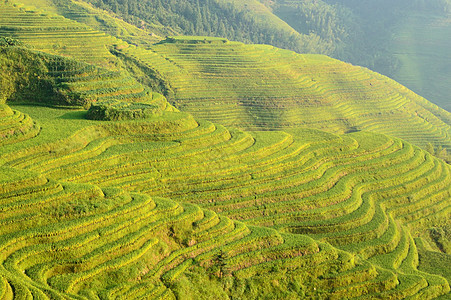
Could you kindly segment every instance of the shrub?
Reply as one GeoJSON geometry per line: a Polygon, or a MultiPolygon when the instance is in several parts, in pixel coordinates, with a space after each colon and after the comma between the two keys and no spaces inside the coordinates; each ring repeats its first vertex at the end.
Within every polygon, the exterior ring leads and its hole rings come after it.
{"type": "Polygon", "coordinates": [[[93,120],[119,121],[124,120],[128,120],[147,119],[161,114],[161,110],[157,106],[149,104],[135,103],[118,102],[110,101],[103,101],[105,102],[96,103],[92,104],[88,111],[87,118],[93,120]]]}

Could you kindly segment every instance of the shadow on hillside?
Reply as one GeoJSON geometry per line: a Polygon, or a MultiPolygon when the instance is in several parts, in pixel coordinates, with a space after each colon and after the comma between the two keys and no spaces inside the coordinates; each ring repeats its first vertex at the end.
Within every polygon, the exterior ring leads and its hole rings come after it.
{"type": "Polygon", "coordinates": [[[68,119],[72,120],[79,119],[86,119],[87,111],[71,111],[73,112],[69,112],[59,117],[59,119],[68,119]]]}
{"type": "Polygon", "coordinates": [[[354,133],[354,132],[358,132],[361,130],[357,128],[358,127],[353,126],[350,128],[346,131],[345,130],[345,134],[354,133]]]}

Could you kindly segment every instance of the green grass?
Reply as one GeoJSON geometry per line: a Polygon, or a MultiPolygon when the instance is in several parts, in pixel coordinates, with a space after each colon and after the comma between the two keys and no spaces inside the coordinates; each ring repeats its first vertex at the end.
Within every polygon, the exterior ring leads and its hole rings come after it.
{"type": "Polygon", "coordinates": [[[148,117],[160,114],[162,110],[173,110],[164,97],[139,83],[125,71],[113,71],[59,56],[47,54],[17,46],[2,46],[0,56],[3,71],[0,82],[4,90],[0,99],[1,103],[38,103],[42,105],[83,107],[87,108],[93,104],[97,107],[102,107],[102,103],[108,103],[108,106],[129,107],[130,112],[141,110],[148,117]]]}
{"type": "MultiPolygon", "coordinates": [[[[89,185],[63,184],[62,189],[54,191],[45,188],[45,195],[39,195],[38,190],[21,193],[27,189],[23,183],[13,192],[25,202],[16,208],[4,206],[4,201],[9,198],[1,188],[1,214],[8,214],[8,219],[2,219],[2,235],[0,240],[2,268],[2,295],[12,295],[12,288],[15,297],[24,297],[27,293],[30,297],[55,298],[85,296],[96,297],[102,294],[138,298],[144,293],[154,293],[155,285],[170,284],[169,294],[178,293],[181,287],[172,286],[188,275],[181,275],[194,261],[196,267],[186,274],[206,269],[205,263],[210,266],[205,288],[209,288],[220,294],[237,293],[252,298],[255,292],[241,291],[216,284],[223,280],[215,272],[210,257],[215,257],[220,249],[229,252],[226,264],[231,269],[242,268],[236,260],[241,253],[231,253],[237,246],[258,253],[263,259],[279,252],[277,245],[285,241],[273,230],[254,228],[228,220],[233,225],[224,231],[212,232],[207,236],[193,236],[193,229],[199,233],[210,229],[192,228],[190,224],[203,218],[205,213],[195,205],[181,205],[168,200],[129,193],[116,189],[99,189],[89,185]],[[263,238],[267,243],[255,243],[263,238]],[[11,222],[13,215],[18,217],[15,222],[11,222]],[[124,276],[131,279],[123,281],[124,276]],[[195,243],[189,242],[194,237],[195,243]]],[[[304,270],[290,267],[291,277],[284,279],[282,286],[301,280],[307,287],[312,279],[300,277],[304,270]]],[[[306,237],[294,244],[305,250],[319,248],[313,240],[306,237]]],[[[321,260],[321,251],[317,255],[313,250],[308,258],[321,260]]],[[[265,290],[259,289],[258,293],[279,291],[268,285],[265,290]]],[[[282,266],[268,273],[281,276],[280,270],[287,268],[282,266]]],[[[185,282],[189,289],[199,289],[199,284],[185,282]]],[[[236,277],[227,277],[233,287],[236,277]]],[[[13,185],[17,179],[9,177],[8,182],[13,185]]],[[[0,168],[1,174],[7,174],[8,169],[0,168]]],[[[261,280],[265,281],[275,277],[263,276],[261,280]]],[[[339,251],[324,245],[332,253],[339,251]]],[[[247,268],[259,262],[246,263],[247,268]]],[[[291,255],[287,253],[282,256],[287,260],[291,255]]],[[[324,294],[332,292],[325,288],[324,294]]],[[[328,262],[331,268],[336,263],[328,262]]],[[[247,284],[256,284],[253,279],[247,284]]],[[[35,183],[36,188],[43,184],[35,183]]]]}
{"type": "Polygon", "coordinates": [[[170,85],[175,95],[170,101],[181,110],[189,112],[197,117],[225,125],[249,130],[262,130],[287,129],[299,127],[320,129],[339,133],[363,130],[369,130],[399,137],[422,147],[426,147],[427,141],[450,149],[450,114],[388,78],[364,68],[354,66],[320,55],[302,55],[268,46],[260,45],[246,45],[235,42],[225,42],[220,39],[211,45],[212,39],[200,37],[168,38],[147,50],[131,47],[120,50],[126,55],[162,76],[170,85]]]}
{"type": "Polygon", "coordinates": [[[11,144],[31,138],[39,134],[40,128],[28,115],[12,110],[5,104],[0,104],[0,135],[1,139],[0,144],[1,146],[5,146],[11,144]]]}
{"type": "Polygon", "coordinates": [[[451,273],[448,267],[451,258],[449,254],[436,251],[433,251],[429,248],[424,245],[425,242],[418,239],[414,240],[418,246],[419,256],[419,267],[418,265],[419,270],[430,273],[439,275],[445,277],[450,283],[451,279],[451,273]]]}
{"type": "Polygon", "coordinates": [[[35,9],[1,3],[0,29],[46,53],[12,45],[2,46],[3,64],[13,77],[3,75],[1,83],[7,83],[0,107],[0,298],[26,299],[195,298],[207,292],[206,298],[389,298],[398,299],[408,297],[426,299],[449,296],[449,277],[436,260],[447,257],[417,245],[413,240],[434,226],[445,226],[450,218],[451,167],[418,147],[430,143],[449,149],[450,115],[384,76],[319,55],[302,55],[268,46],[243,44],[215,38],[193,37],[172,38],[152,46],[150,50],[118,42],[121,62],[106,50],[112,39],[79,23],[35,9]],[[38,104],[54,104],[50,107],[23,104],[16,91],[33,96],[37,69],[49,85],[38,104]],[[164,97],[145,86],[155,84],[184,112],[173,110],[164,97]],[[57,94],[73,107],[58,107],[51,101],[57,94]],[[55,47],[52,41],[64,35],[68,44],[55,47]],[[91,50],[99,56],[86,57],[91,50]],[[139,83],[128,72],[141,78],[139,83]],[[82,40],[88,48],[80,50],[82,40]],[[16,68],[27,71],[17,75],[16,68]]]}
{"type": "Polygon", "coordinates": [[[86,111],[15,105],[13,109],[26,113],[43,128],[38,136],[2,148],[2,163],[8,183],[20,180],[3,198],[3,212],[8,214],[6,232],[21,234],[18,228],[30,226],[30,239],[36,230],[46,232],[60,227],[73,229],[40,246],[39,240],[23,250],[5,240],[5,267],[25,271],[34,281],[46,283],[44,289],[57,293],[105,293],[110,296],[141,297],[147,293],[199,293],[197,284],[187,284],[185,276],[195,276],[201,267],[209,274],[208,287],[223,295],[239,295],[252,298],[263,292],[279,294],[279,288],[270,289],[265,278],[250,280],[253,275],[265,270],[272,274],[289,271],[289,280],[278,284],[291,294],[328,295],[339,298],[349,295],[360,296],[403,297],[416,294],[429,299],[447,292],[450,287],[445,279],[416,271],[418,255],[409,230],[427,229],[432,220],[449,219],[450,167],[424,151],[401,140],[378,134],[363,132],[340,135],[311,130],[295,129],[290,132],[247,132],[232,130],[205,121],[197,122],[186,113],[168,112],[149,120],[119,121],[90,121],[85,119],[86,111]],[[121,283],[113,280],[120,274],[152,282],[144,288],[139,282],[121,283]],[[66,250],[55,256],[46,255],[51,244],[66,250]],[[226,253],[225,264],[214,265],[218,253],[226,253]],[[360,263],[339,264],[348,254],[360,263]],[[42,174],[39,181],[23,178],[27,173],[42,174]],[[235,285],[246,280],[248,288],[240,291],[235,285]],[[28,214],[27,218],[16,224],[9,221],[28,214]],[[61,265],[47,266],[56,259],[63,259],[61,265]],[[41,219],[45,211],[51,211],[50,219],[41,219]],[[36,214],[36,207],[41,204],[43,212],[36,214]],[[160,200],[159,195],[178,201],[160,200]],[[218,283],[230,282],[218,290],[218,283]],[[302,283],[293,291],[294,282],[302,283]],[[169,289],[158,288],[163,282],[169,289]],[[375,268],[372,272],[361,264],[375,268]],[[336,284],[332,290],[329,279],[336,284]],[[24,171],[16,176],[15,169],[24,171]]]}
{"type": "Polygon", "coordinates": [[[32,0],[21,0],[16,2],[18,2],[30,7],[34,7],[39,10],[62,15],[66,18],[82,23],[92,28],[106,33],[133,44],[146,45],[152,44],[162,39],[155,33],[155,29],[158,33],[157,25],[150,29],[151,30],[142,28],[141,29],[129,24],[124,21],[86,3],[79,1],[62,1],[32,0]]]}

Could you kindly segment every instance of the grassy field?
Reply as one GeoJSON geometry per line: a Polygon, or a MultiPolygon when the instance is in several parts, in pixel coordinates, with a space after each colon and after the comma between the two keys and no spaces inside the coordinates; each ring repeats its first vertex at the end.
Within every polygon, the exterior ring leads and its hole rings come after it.
{"type": "Polygon", "coordinates": [[[116,40],[102,32],[94,30],[83,24],[69,20],[59,15],[49,13],[41,11],[32,7],[28,7],[21,4],[11,5],[0,3],[2,13],[0,16],[0,35],[7,36],[18,39],[38,49],[49,53],[72,57],[80,61],[96,64],[105,67],[114,67],[115,63],[115,57],[107,50],[106,46],[114,44],[116,40]]]}
{"type": "MultiPolygon", "coordinates": [[[[450,17],[444,11],[431,9],[438,3],[420,6],[417,2],[400,14],[398,10],[403,6],[399,3],[394,5],[388,2],[381,4],[373,10],[382,11],[391,5],[398,8],[383,20],[373,16],[374,11],[365,5],[354,8],[350,1],[336,5],[327,4],[323,1],[299,4],[295,1],[215,0],[206,5],[214,11],[213,7],[231,7],[253,19],[254,25],[270,29],[267,34],[256,34],[244,40],[249,41],[265,40],[263,36],[273,37],[266,39],[267,43],[299,52],[318,53],[325,54],[379,71],[387,75],[446,110],[450,110],[448,97],[450,82],[448,58],[449,43],[445,37],[450,33],[450,17]],[[284,41],[278,41],[274,39],[274,32],[286,34],[284,41]],[[370,20],[382,22],[373,28],[364,14],[369,14],[370,20]],[[297,37],[303,46],[297,47],[293,37],[297,37]]],[[[132,44],[148,47],[167,36],[180,34],[180,28],[167,26],[153,23],[151,18],[141,21],[139,28],[127,23],[111,11],[104,11],[80,0],[9,0],[9,3],[20,3],[31,9],[50,12],[81,23],[132,44]]],[[[218,28],[212,27],[213,32],[207,32],[203,34],[218,34],[224,37],[229,33],[217,33],[218,28]]],[[[243,41],[243,36],[239,34],[230,39],[243,41]]],[[[130,22],[137,24],[138,17],[134,16],[131,21],[130,17],[126,17],[130,22]]],[[[110,3],[105,6],[115,10],[110,3]]],[[[241,28],[242,34],[247,29],[241,28]]]]}
{"type": "MultiPolygon", "coordinates": [[[[170,100],[173,105],[200,118],[224,125],[249,130],[263,130],[286,129],[299,127],[314,128],[340,133],[363,130],[368,130],[399,137],[424,148],[430,142],[435,148],[442,147],[451,152],[450,127],[451,117],[449,112],[439,108],[390,79],[360,67],[356,67],[321,55],[304,55],[263,45],[246,45],[221,39],[198,37],[171,38],[152,46],[150,50],[130,45],[123,41],[91,29],[87,25],[56,15],[28,8],[22,4],[9,5],[1,4],[5,11],[0,17],[1,34],[28,43],[38,50],[54,54],[66,55],[83,62],[94,63],[103,69],[96,71],[99,77],[87,76],[87,80],[82,78],[85,73],[69,74],[71,83],[67,83],[66,88],[82,91],[80,97],[97,100],[112,100],[142,102],[154,102],[152,94],[145,85],[155,85],[147,79],[141,80],[147,74],[158,75],[165,85],[171,88],[170,100]],[[122,71],[127,63],[111,54],[112,47],[115,53],[122,53],[133,66],[126,68],[139,82],[122,71]],[[98,82],[99,78],[107,82],[98,82]]],[[[165,102],[158,98],[160,108],[165,109],[165,102]]]]}
{"type": "Polygon", "coordinates": [[[120,19],[99,9],[97,9],[82,1],[62,0],[57,1],[47,0],[19,0],[14,2],[30,7],[43,11],[63,16],[68,19],[79,22],[99,31],[107,33],[107,34],[126,41],[133,44],[138,44],[143,46],[152,44],[162,39],[159,32],[159,27],[155,25],[148,28],[150,24],[146,24],[146,28],[141,28],[131,25],[120,19]]]}
{"type": "Polygon", "coordinates": [[[449,226],[450,206],[451,168],[422,150],[403,141],[378,134],[359,132],[343,135],[337,135],[314,130],[298,129],[290,134],[282,132],[246,132],[233,130],[205,121],[197,121],[185,113],[169,112],[150,120],[110,122],[86,121],[86,112],[30,106],[13,106],[13,110],[29,116],[42,128],[39,135],[2,147],[2,213],[11,221],[21,215],[22,222],[6,222],[2,230],[4,294],[33,295],[96,297],[172,297],[178,293],[194,297],[203,291],[193,282],[207,280],[207,286],[220,298],[233,295],[250,299],[266,293],[280,294],[269,280],[287,272],[287,278],[279,282],[279,288],[289,294],[333,298],[366,296],[398,299],[411,296],[432,298],[450,290],[448,282],[439,276],[417,271],[418,252],[412,236],[422,235],[430,226],[449,226]],[[254,276],[264,271],[269,273],[257,280],[254,276]],[[118,279],[122,276],[130,278],[126,284],[118,279]],[[244,284],[240,293],[237,284],[244,284]]]}
{"type": "Polygon", "coordinates": [[[57,15],[64,6],[54,6],[50,12],[0,1],[0,37],[16,38],[0,40],[0,235],[0,299],[406,299],[429,299],[450,297],[449,272],[438,263],[449,260],[449,238],[451,214],[451,166],[420,148],[430,144],[450,149],[450,114],[391,80],[373,72],[318,55],[302,55],[268,46],[247,45],[218,38],[193,37],[169,38],[147,49],[118,40],[79,22],[57,15]]]}
{"type": "Polygon", "coordinates": [[[14,6],[0,3],[3,10],[0,16],[0,35],[9,38],[13,38],[23,43],[28,47],[13,47],[5,48],[1,54],[3,61],[3,82],[10,81],[0,102],[4,102],[8,96],[10,101],[19,102],[44,102],[59,105],[71,105],[88,107],[93,102],[145,103],[153,106],[159,110],[169,110],[173,109],[161,95],[153,90],[148,86],[139,82],[127,72],[119,60],[109,52],[108,47],[113,46],[112,42],[117,41],[116,46],[126,43],[108,36],[101,32],[95,32],[85,25],[70,20],[63,17],[24,8],[19,5],[14,6]],[[23,86],[22,91],[17,91],[10,86],[23,86]],[[55,46],[55,39],[62,45],[55,46]],[[53,101],[48,99],[53,92],[53,101]],[[23,70],[18,74],[17,69],[23,70]]]}
{"type": "Polygon", "coordinates": [[[185,38],[171,38],[155,45],[149,50],[131,47],[123,49],[123,53],[157,72],[170,83],[175,95],[170,102],[181,110],[189,112],[199,118],[238,128],[250,130],[263,130],[286,129],[299,127],[319,129],[339,133],[363,130],[369,130],[402,138],[423,148],[428,142],[450,149],[450,113],[430,103],[388,78],[364,68],[353,66],[321,55],[300,55],[293,52],[262,45],[249,45],[221,40],[213,42],[200,37],[193,37],[191,42],[185,38]]]}

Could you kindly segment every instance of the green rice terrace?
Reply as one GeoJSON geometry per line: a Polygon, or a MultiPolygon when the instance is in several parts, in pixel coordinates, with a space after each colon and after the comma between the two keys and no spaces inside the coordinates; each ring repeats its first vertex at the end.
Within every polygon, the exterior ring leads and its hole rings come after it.
{"type": "Polygon", "coordinates": [[[4,106],[1,122],[13,130],[20,127],[23,135],[2,145],[1,173],[2,267],[2,297],[71,298],[163,298],[190,292],[194,298],[202,291],[192,280],[206,281],[219,298],[229,295],[248,298],[263,297],[262,293],[298,295],[336,299],[365,296],[395,299],[414,296],[424,299],[449,293],[449,285],[446,278],[418,270],[417,240],[435,245],[427,233],[431,226],[449,227],[451,181],[450,166],[411,144],[384,135],[360,132],[342,135],[302,129],[290,134],[282,132],[245,132],[226,128],[206,121],[198,122],[186,113],[166,112],[149,120],[104,122],[86,120],[86,112],[31,106],[4,106]],[[40,131],[37,136],[33,127],[10,121],[15,113],[35,120],[40,131]],[[269,272],[277,285],[261,274],[269,272]]]}
{"type": "Polygon", "coordinates": [[[361,130],[367,130],[396,136],[423,147],[428,142],[450,149],[451,145],[450,129],[451,115],[447,112],[431,103],[390,79],[367,69],[350,65],[321,55],[302,55],[270,46],[258,45],[245,45],[241,43],[192,37],[174,37],[159,43],[147,50],[133,47],[126,48],[121,51],[130,56],[140,63],[158,72],[169,81],[175,95],[171,102],[181,110],[189,112],[198,117],[229,126],[253,130],[282,129],[298,127],[317,128],[332,132],[340,133],[361,130]]]}
{"type": "Polygon", "coordinates": [[[0,36],[8,36],[18,39],[38,49],[54,54],[58,54],[75,58],[79,60],[105,66],[110,66],[114,65],[114,56],[105,49],[105,45],[114,43],[115,39],[102,32],[96,31],[83,24],[68,19],[61,16],[43,12],[36,9],[19,4],[11,5],[0,4],[1,9],[0,22],[0,36]]]}
{"type": "MultiPolygon", "coordinates": [[[[110,82],[101,84],[103,88],[119,90],[114,95],[121,94],[121,101],[128,93],[132,102],[136,97],[142,98],[146,88],[139,85],[152,85],[157,91],[165,94],[174,106],[199,118],[208,120],[224,125],[250,130],[286,129],[299,127],[320,129],[335,133],[342,133],[361,130],[369,130],[402,138],[423,148],[429,143],[451,152],[450,113],[440,108],[388,78],[361,67],[357,67],[320,55],[302,55],[268,46],[258,45],[246,45],[217,38],[197,37],[179,37],[169,38],[153,46],[150,50],[132,45],[97,31],[102,37],[87,38],[85,34],[79,32],[78,27],[88,28],[87,25],[59,16],[53,15],[19,4],[9,5],[0,3],[3,12],[0,18],[0,34],[31,45],[37,50],[53,54],[61,54],[106,68],[113,73],[97,77],[110,82]],[[56,42],[52,37],[55,32],[66,36],[56,42]],[[48,23],[52,24],[51,30],[44,30],[42,26],[48,23]],[[120,74],[125,67],[131,75],[120,74]],[[86,55],[85,50],[97,54],[93,56],[86,55]],[[158,79],[149,82],[149,75],[158,79]],[[22,19],[31,25],[24,26],[22,19]]],[[[89,78],[90,82],[82,82],[83,90],[93,85],[99,86],[97,78],[89,78]]]]}
{"type": "Polygon", "coordinates": [[[451,164],[423,149],[429,146],[450,149],[450,114],[393,81],[371,71],[317,55],[302,55],[264,45],[246,45],[219,38],[171,37],[147,49],[134,46],[56,14],[2,1],[0,10],[0,300],[19,299],[447,299],[451,297],[449,263],[451,259],[451,164]]]}

